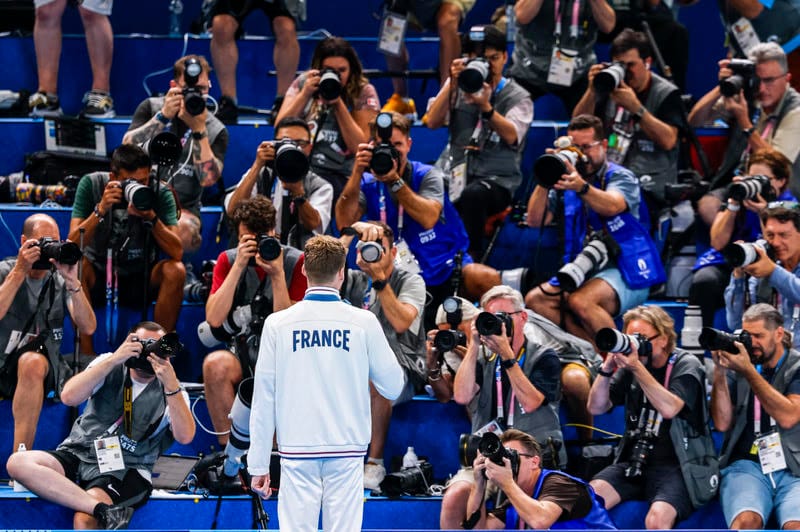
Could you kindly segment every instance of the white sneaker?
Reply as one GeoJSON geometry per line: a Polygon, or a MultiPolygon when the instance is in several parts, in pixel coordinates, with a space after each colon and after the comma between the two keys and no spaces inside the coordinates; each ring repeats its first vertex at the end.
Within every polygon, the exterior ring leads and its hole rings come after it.
{"type": "Polygon", "coordinates": [[[364,468],[364,489],[380,491],[380,484],[384,479],[386,475],[386,471],[383,465],[367,462],[364,468]]]}

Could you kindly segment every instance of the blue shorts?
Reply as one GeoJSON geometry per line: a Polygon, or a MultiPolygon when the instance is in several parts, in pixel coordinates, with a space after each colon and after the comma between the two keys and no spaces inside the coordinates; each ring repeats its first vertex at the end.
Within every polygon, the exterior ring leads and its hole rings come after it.
{"type": "Polygon", "coordinates": [[[765,526],[770,515],[774,509],[778,526],[782,528],[788,521],[800,521],[800,478],[793,475],[788,469],[768,475],[763,474],[759,463],[748,460],[738,460],[721,471],[720,499],[726,522],[729,527],[736,516],[745,511],[751,511],[760,515],[765,526]],[[774,480],[774,489],[770,477],[774,480]]]}
{"type": "Polygon", "coordinates": [[[623,279],[620,270],[614,267],[607,267],[591,278],[598,278],[607,282],[613,289],[616,293],[619,301],[619,310],[618,315],[622,315],[626,311],[644,303],[649,295],[649,288],[633,289],[629,288],[623,279]]]}

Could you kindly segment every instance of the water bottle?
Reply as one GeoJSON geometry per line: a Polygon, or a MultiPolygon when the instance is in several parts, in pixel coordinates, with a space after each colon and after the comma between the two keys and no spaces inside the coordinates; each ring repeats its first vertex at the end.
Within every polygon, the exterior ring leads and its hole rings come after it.
{"type": "Polygon", "coordinates": [[[183,4],[181,0],[170,0],[169,7],[170,16],[169,29],[169,36],[181,36],[181,17],[183,10],[183,4]]]}
{"type": "Polygon", "coordinates": [[[699,343],[699,337],[703,326],[701,310],[699,306],[695,305],[689,305],[686,309],[684,317],[684,324],[681,333],[681,347],[689,351],[702,353],[703,351],[699,343]]]}
{"type": "MultiPolygon", "coordinates": [[[[15,492],[25,492],[29,490],[17,480],[14,481],[13,490],[15,492]]],[[[17,452],[23,452],[27,450],[24,443],[20,443],[18,447],[17,452]]]]}
{"type": "Polygon", "coordinates": [[[508,43],[514,43],[515,39],[516,31],[516,22],[514,4],[512,3],[507,3],[505,7],[506,21],[507,27],[506,25],[507,39],[508,43]]]}
{"type": "Polygon", "coordinates": [[[408,446],[407,451],[403,457],[402,464],[403,469],[413,468],[417,466],[418,462],[418,458],[414,450],[413,446],[408,446]]]}

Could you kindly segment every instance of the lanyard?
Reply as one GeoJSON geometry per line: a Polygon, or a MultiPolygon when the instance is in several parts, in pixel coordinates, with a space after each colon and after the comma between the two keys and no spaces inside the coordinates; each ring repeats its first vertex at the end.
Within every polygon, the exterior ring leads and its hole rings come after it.
{"type": "MultiPolygon", "coordinates": [[[[575,0],[572,5],[572,15],[570,27],[570,37],[574,39],[578,37],[578,25],[580,9],[580,0],[575,0]]],[[[560,0],[555,0],[554,16],[555,18],[555,28],[556,46],[558,47],[562,30],[562,24],[563,14],[561,10],[561,4],[560,0]]]]}
{"type": "MultiPolygon", "coordinates": [[[[753,394],[753,404],[754,408],[753,412],[754,426],[754,433],[757,437],[761,432],[761,418],[762,410],[760,401],[757,395],[753,394]]],[[[771,377],[768,379],[768,383],[772,384],[772,380],[780,368],[785,358],[785,353],[776,365],[771,377]]],[[[776,424],[775,419],[770,415],[770,428],[774,428],[776,424]]],[[[762,366],[758,365],[756,368],[759,374],[762,375],[762,366]]]]}
{"type": "MultiPolygon", "coordinates": [[[[496,389],[496,397],[497,419],[502,420],[505,416],[504,403],[502,389],[502,376],[500,362],[501,360],[499,355],[496,355],[495,373],[496,389]]],[[[508,417],[506,421],[507,428],[513,427],[515,411],[514,406],[516,400],[515,393],[512,386],[508,417]]],[[[526,354],[524,344],[517,357],[517,362],[521,367],[524,363],[526,354]]]]}
{"type": "Polygon", "coordinates": [[[132,381],[130,375],[130,369],[126,369],[126,373],[123,390],[123,411],[124,429],[127,436],[132,438],[132,427],[133,423],[132,412],[132,381]]]}
{"type": "MultiPolygon", "coordinates": [[[[643,395],[643,404],[640,416],[639,426],[643,428],[646,417],[646,431],[655,436],[659,434],[660,428],[663,421],[663,415],[654,408],[648,408],[649,402],[646,395],[643,395]]],[[[667,365],[663,387],[668,390],[668,387],[674,365],[677,359],[677,355],[673,353],[670,358],[667,365]]]]}
{"type": "MultiPolygon", "coordinates": [[[[381,182],[379,189],[379,214],[381,222],[386,224],[387,222],[386,193],[385,195],[386,185],[381,182]]],[[[402,240],[403,220],[404,210],[402,205],[398,202],[398,209],[397,232],[397,241],[402,240]]]]}

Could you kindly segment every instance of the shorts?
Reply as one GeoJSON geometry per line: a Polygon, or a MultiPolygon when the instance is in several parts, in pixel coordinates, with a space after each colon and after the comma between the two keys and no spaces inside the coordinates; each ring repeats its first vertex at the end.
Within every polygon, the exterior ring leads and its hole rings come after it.
{"type": "MultiPolygon", "coordinates": [[[[88,11],[102,15],[110,16],[113,8],[113,0],[83,0],[80,4],[80,6],[88,11]]],[[[56,0],[34,0],[35,9],[54,2],[56,0]]]]}
{"type": "Polygon", "coordinates": [[[651,502],[661,501],[670,504],[677,512],[677,521],[685,519],[694,511],[680,468],[677,464],[673,465],[650,465],[645,468],[644,475],[635,479],[630,479],[625,476],[625,469],[629,466],[629,462],[621,462],[610,465],[598,473],[592,480],[602,480],[608,482],[619,495],[622,501],[631,500],[643,500],[651,502]]]}
{"type": "Polygon", "coordinates": [[[646,301],[650,291],[649,287],[638,289],[633,289],[629,288],[623,279],[620,270],[614,267],[609,267],[602,270],[592,277],[601,279],[605,281],[613,288],[617,295],[619,302],[619,309],[618,316],[623,314],[627,310],[641,305],[646,301]]]}
{"type": "Polygon", "coordinates": [[[211,12],[211,18],[217,15],[229,15],[236,19],[238,26],[235,37],[240,39],[244,32],[243,25],[244,20],[254,11],[259,9],[273,22],[275,18],[282,16],[290,18],[294,21],[296,26],[298,21],[305,18],[304,13],[301,12],[302,7],[297,0],[277,0],[270,2],[263,0],[217,0],[211,12]]]}
{"type": "Polygon", "coordinates": [[[720,500],[727,525],[730,526],[735,517],[744,511],[751,511],[760,515],[765,526],[774,508],[778,525],[781,529],[788,521],[800,521],[800,478],[795,476],[788,470],[776,472],[771,475],[776,487],[773,488],[769,476],[763,474],[759,463],[748,460],[737,460],[721,471],[720,500]]]}
{"type": "Polygon", "coordinates": [[[461,11],[461,20],[463,21],[467,13],[471,10],[475,3],[475,0],[414,0],[409,10],[408,17],[410,23],[417,27],[422,29],[437,30],[437,16],[440,6],[445,3],[457,6],[461,11]]]}
{"type": "MultiPolygon", "coordinates": [[[[143,285],[143,272],[126,275],[119,275],[117,279],[117,296],[118,304],[127,307],[140,309],[144,300],[143,285]]],[[[107,302],[106,285],[106,271],[92,264],[96,277],[95,283],[90,293],[90,300],[94,308],[101,308],[105,306],[107,302]]],[[[151,302],[155,301],[158,292],[151,286],[149,297],[151,302]]],[[[153,264],[150,268],[150,273],[157,264],[153,264]]]]}
{"type": "Polygon", "coordinates": [[[65,472],[65,476],[85,490],[96,487],[108,494],[114,505],[120,505],[138,508],[145,504],[149,498],[153,488],[151,484],[136,469],[127,469],[122,479],[110,474],[102,474],[91,479],[82,478],[81,469],[82,463],[78,457],[66,450],[46,451],[55,458],[62,466],[65,472]]]}
{"type": "MultiPolygon", "coordinates": [[[[17,373],[18,367],[16,359],[11,363],[10,355],[6,358],[6,363],[3,367],[5,371],[0,371],[0,397],[9,399],[13,397],[17,384],[17,373]]],[[[51,393],[56,391],[55,375],[53,369],[52,364],[47,356],[43,355],[48,361],[48,370],[44,380],[44,396],[49,397],[51,393]]],[[[59,361],[63,361],[63,358],[59,356],[59,361]]],[[[71,375],[67,372],[67,376],[71,375]]]]}
{"type": "Polygon", "coordinates": [[[415,387],[413,382],[404,369],[403,374],[404,382],[402,390],[399,396],[392,403],[393,406],[398,405],[411,400],[414,396],[416,392],[415,387]]]}
{"type": "MultiPolygon", "coordinates": [[[[474,471],[472,467],[461,467],[456,474],[449,478],[446,483],[444,490],[445,490],[457,482],[466,482],[471,486],[475,484],[474,471]]],[[[493,482],[487,482],[485,492],[485,500],[492,500],[499,490],[499,487],[493,482]]]]}

